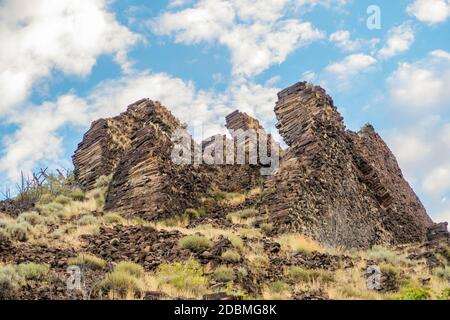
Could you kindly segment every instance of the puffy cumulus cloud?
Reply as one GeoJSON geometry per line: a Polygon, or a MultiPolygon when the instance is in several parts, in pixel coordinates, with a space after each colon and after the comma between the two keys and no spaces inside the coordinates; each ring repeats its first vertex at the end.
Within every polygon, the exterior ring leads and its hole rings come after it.
{"type": "Polygon", "coordinates": [[[378,56],[383,59],[387,59],[404,52],[408,50],[412,44],[415,37],[413,29],[409,23],[405,23],[394,28],[389,31],[388,39],[385,46],[378,51],[378,56]]]}
{"type": "Polygon", "coordinates": [[[352,52],[367,49],[371,50],[378,44],[380,40],[378,38],[374,38],[369,40],[361,39],[356,39],[352,40],[350,32],[347,30],[339,30],[329,35],[329,40],[334,43],[341,49],[345,51],[352,52]]]}
{"type": "Polygon", "coordinates": [[[450,124],[445,112],[450,106],[448,88],[450,84],[450,54],[445,51],[440,50],[430,52],[426,57],[415,62],[400,64],[387,80],[387,87],[390,94],[392,110],[399,112],[399,119],[400,127],[387,134],[387,140],[398,160],[405,175],[419,193],[427,196],[429,209],[431,214],[435,221],[450,220],[448,214],[448,203],[446,199],[450,197],[450,124]]]}
{"type": "Polygon", "coordinates": [[[53,69],[57,69],[66,74],[82,76],[88,75],[95,63],[98,56],[104,54],[113,54],[124,69],[129,69],[130,65],[126,57],[126,52],[139,38],[116,20],[115,16],[108,9],[108,0],[75,1],[67,0],[36,0],[32,1],[20,0],[5,0],[0,3],[0,38],[2,42],[2,50],[0,50],[0,94],[2,98],[0,105],[0,116],[26,99],[36,81],[49,75],[53,69]]]}
{"type": "Polygon", "coordinates": [[[361,53],[351,54],[336,62],[331,63],[318,73],[309,70],[302,74],[303,79],[307,81],[313,81],[318,83],[328,91],[342,92],[354,89],[356,85],[362,85],[365,75],[366,75],[374,70],[377,63],[376,59],[370,55],[361,53]]]}
{"type": "Polygon", "coordinates": [[[269,0],[258,1],[244,0],[200,0],[194,6],[177,11],[167,11],[148,24],[155,33],[161,35],[173,35],[176,42],[188,44],[202,42],[216,42],[229,48],[232,58],[233,74],[238,77],[249,77],[259,74],[274,64],[283,62],[289,54],[301,46],[305,46],[314,41],[324,38],[324,34],[310,23],[297,20],[285,18],[285,12],[287,8],[323,3],[329,3],[329,1],[317,1],[269,0]]]}
{"type": "Polygon", "coordinates": [[[429,53],[427,57],[419,61],[412,63],[401,63],[398,67],[388,79],[388,89],[391,99],[396,107],[406,110],[422,113],[441,108],[448,108],[450,105],[450,92],[448,89],[450,86],[450,54],[442,50],[438,50],[429,53]]]}
{"type": "Polygon", "coordinates": [[[226,115],[237,109],[247,112],[261,120],[263,124],[269,128],[273,126],[274,116],[272,112],[276,99],[276,93],[279,89],[248,82],[244,84],[237,84],[226,91],[219,93],[211,91],[197,90],[193,84],[163,73],[147,73],[136,74],[102,82],[86,97],[79,97],[71,93],[65,95],[52,102],[47,102],[39,106],[30,106],[24,112],[9,114],[8,121],[18,127],[15,133],[4,138],[4,154],[0,160],[0,171],[4,171],[12,182],[19,177],[21,171],[30,172],[38,163],[53,164],[58,165],[64,161],[63,139],[61,135],[61,130],[70,127],[86,129],[92,121],[101,118],[114,116],[124,111],[129,104],[145,97],[160,101],[165,105],[179,118],[195,130],[195,138],[200,140],[218,133],[226,133],[224,126],[224,120],[226,115]],[[201,127],[203,131],[198,131],[196,127],[201,127]]]}
{"type": "Polygon", "coordinates": [[[230,49],[232,54],[233,74],[239,76],[249,76],[256,75],[262,72],[272,65],[282,63],[290,53],[299,47],[304,46],[313,41],[322,38],[323,34],[307,22],[301,23],[295,20],[289,20],[277,23],[271,26],[260,24],[254,24],[250,26],[238,26],[228,33],[223,35],[221,39],[230,49]]]}
{"type": "Polygon", "coordinates": [[[429,193],[436,193],[440,194],[450,189],[450,163],[446,166],[438,167],[432,170],[428,176],[424,179],[423,186],[425,191],[429,193]]]}
{"type": "Polygon", "coordinates": [[[433,220],[436,222],[450,222],[450,210],[448,209],[444,209],[441,211],[436,212],[433,216],[433,220]]]}
{"type": "Polygon", "coordinates": [[[414,17],[420,21],[430,24],[434,24],[441,23],[447,20],[450,16],[450,0],[414,0],[407,8],[407,12],[414,17]]]}
{"type": "Polygon", "coordinates": [[[303,8],[309,10],[319,5],[329,8],[333,7],[334,8],[340,8],[342,7],[351,1],[352,0],[295,0],[295,5],[298,7],[303,8]]]}
{"type": "Polygon", "coordinates": [[[353,54],[346,57],[341,61],[333,63],[329,65],[325,68],[325,71],[336,76],[340,79],[347,79],[361,73],[368,71],[370,67],[374,66],[378,60],[369,55],[363,54],[353,54]]]}
{"type": "Polygon", "coordinates": [[[0,171],[6,172],[9,179],[16,182],[22,170],[27,173],[40,161],[46,162],[46,166],[58,165],[65,161],[61,159],[63,155],[62,138],[56,133],[65,124],[82,125],[88,121],[87,109],[86,102],[70,93],[59,98],[54,102],[48,102],[38,107],[34,106],[29,106],[24,110],[10,114],[8,122],[19,126],[13,135],[4,137],[3,141],[3,152],[4,154],[0,160],[0,171]]]}
{"type": "Polygon", "coordinates": [[[422,123],[417,119],[411,121],[415,125],[409,125],[389,132],[386,136],[388,144],[396,156],[402,170],[407,180],[413,184],[415,190],[421,194],[427,196],[428,202],[428,208],[433,218],[438,221],[439,212],[443,211],[449,205],[442,202],[442,199],[450,194],[450,147],[447,143],[446,139],[450,124],[442,120],[422,123]]]}

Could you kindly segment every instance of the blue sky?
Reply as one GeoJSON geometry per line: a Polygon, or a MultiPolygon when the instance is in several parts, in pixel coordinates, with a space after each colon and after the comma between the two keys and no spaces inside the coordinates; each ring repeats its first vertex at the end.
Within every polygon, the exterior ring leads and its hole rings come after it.
{"type": "Polygon", "coordinates": [[[40,167],[70,167],[72,154],[92,120],[113,116],[125,110],[126,106],[143,97],[160,100],[178,116],[192,126],[200,124],[204,127],[204,136],[223,131],[224,116],[237,108],[255,116],[270,130],[274,130],[275,119],[273,109],[278,91],[300,80],[307,80],[325,87],[342,113],[349,129],[357,130],[367,122],[371,122],[396,154],[404,173],[435,220],[450,220],[450,71],[450,0],[403,0],[395,1],[335,0],[181,0],[159,1],[126,0],[114,1],[101,0],[81,1],[57,0],[2,0],[0,4],[0,96],[0,187],[13,183],[22,170],[27,172],[40,167]],[[380,29],[369,29],[367,9],[372,4],[380,9],[380,29]]]}

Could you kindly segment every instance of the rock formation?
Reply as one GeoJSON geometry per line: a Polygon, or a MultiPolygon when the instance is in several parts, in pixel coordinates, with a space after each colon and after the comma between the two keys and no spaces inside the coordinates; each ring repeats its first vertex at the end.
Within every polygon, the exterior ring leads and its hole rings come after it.
{"type": "Polygon", "coordinates": [[[371,126],[367,126],[358,133],[347,131],[341,117],[331,99],[322,88],[302,82],[284,90],[278,94],[279,100],[275,108],[275,112],[278,120],[277,127],[289,148],[277,173],[268,179],[266,186],[274,191],[267,195],[263,202],[262,210],[269,211],[272,222],[278,231],[298,231],[309,235],[324,243],[347,246],[366,247],[380,243],[404,243],[425,240],[427,229],[432,223],[420,201],[403,177],[393,154],[371,126]]]}
{"type": "Polygon", "coordinates": [[[166,218],[183,213],[187,208],[198,208],[200,195],[205,193],[210,187],[206,177],[195,167],[188,165],[177,165],[171,161],[171,152],[173,145],[169,133],[164,131],[160,125],[149,122],[134,135],[130,148],[124,152],[111,181],[106,200],[106,209],[116,211],[128,217],[135,216],[150,220],[166,218]]]}
{"type": "Polygon", "coordinates": [[[142,128],[145,123],[150,122],[161,125],[162,130],[171,131],[180,126],[179,121],[172,116],[167,110],[158,103],[147,99],[143,99],[129,106],[127,111],[116,117],[108,119],[101,119],[94,122],[89,130],[84,136],[83,140],[79,145],[73,157],[75,179],[84,190],[89,190],[93,188],[98,177],[112,174],[124,153],[130,146],[133,137],[138,130],[142,128]]]}
{"type": "MultiPolygon", "coordinates": [[[[75,167],[75,176],[80,186],[86,190],[92,189],[97,179],[103,175],[113,175],[106,197],[105,209],[115,211],[127,217],[140,217],[150,221],[181,215],[187,208],[197,208],[201,206],[200,199],[214,188],[224,191],[236,191],[249,190],[260,181],[259,165],[228,165],[224,151],[222,164],[195,164],[195,150],[204,151],[213,141],[206,141],[199,145],[189,139],[192,153],[188,157],[188,164],[177,164],[172,161],[171,154],[175,144],[174,138],[180,131],[185,138],[192,139],[183,126],[167,109],[156,102],[148,100],[141,100],[129,106],[127,111],[116,117],[109,119],[102,119],[93,123],[91,129],[86,133],[73,158],[75,167]]],[[[236,148],[232,140],[220,135],[223,140],[223,146],[229,145],[234,159],[236,148]]],[[[234,127],[245,129],[247,123],[258,123],[248,115],[243,123],[234,127]]],[[[214,148],[210,150],[215,156],[214,148]]]]}
{"type": "Polygon", "coordinates": [[[289,148],[282,157],[279,169],[267,179],[260,173],[267,165],[258,153],[248,152],[251,147],[259,151],[263,146],[272,154],[274,145],[279,150],[279,146],[257,120],[237,110],[226,117],[226,127],[231,131],[232,139],[219,135],[196,144],[180,122],[164,106],[149,100],[141,100],[129,106],[126,112],[114,118],[95,121],[74,155],[76,180],[86,190],[92,189],[98,176],[113,174],[106,199],[106,209],[116,211],[127,217],[135,216],[150,220],[156,220],[182,214],[186,209],[202,207],[202,198],[210,195],[210,190],[246,192],[266,179],[264,196],[260,205],[261,214],[267,213],[277,232],[301,232],[318,240],[335,246],[368,247],[374,244],[398,244],[424,240],[433,224],[420,201],[404,178],[393,154],[372,127],[367,125],[357,133],[346,130],[343,120],[332,100],[322,88],[302,82],[280,92],[275,111],[279,131],[289,148]],[[190,141],[185,149],[188,154],[186,163],[176,164],[171,157],[176,141],[173,135],[177,132],[190,141]],[[264,145],[244,135],[238,134],[250,129],[255,130],[257,137],[264,137],[264,145]],[[238,149],[243,145],[247,150],[244,164],[236,164],[238,149]]]}

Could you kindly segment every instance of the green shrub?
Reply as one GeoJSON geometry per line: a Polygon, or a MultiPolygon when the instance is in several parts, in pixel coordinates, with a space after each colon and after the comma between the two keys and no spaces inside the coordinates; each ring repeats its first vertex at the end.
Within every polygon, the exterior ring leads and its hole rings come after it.
{"type": "Polygon", "coordinates": [[[295,283],[302,282],[311,282],[316,281],[327,282],[331,282],[335,280],[332,273],[328,271],[320,269],[306,269],[301,267],[295,266],[290,266],[285,271],[286,278],[295,283]]]}
{"type": "Polygon", "coordinates": [[[64,195],[59,195],[55,198],[55,202],[60,204],[64,206],[65,205],[69,204],[72,200],[72,199],[64,195]]]}
{"type": "Polygon", "coordinates": [[[69,258],[67,262],[67,265],[71,266],[72,265],[76,265],[81,267],[84,266],[91,269],[96,270],[100,270],[105,268],[106,266],[106,262],[102,259],[92,255],[88,254],[79,254],[78,256],[73,258],[69,258]]]}
{"type": "Polygon", "coordinates": [[[184,290],[192,292],[195,294],[199,294],[206,290],[206,286],[207,282],[205,277],[203,275],[203,271],[201,267],[197,261],[191,259],[184,263],[179,263],[179,262],[168,264],[164,264],[160,265],[157,274],[158,279],[160,284],[168,284],[180,290],[184,290]]]}
{"type": "Polygon", "coordinates": [[[74,201],[78,201],[80,202],[85,200],[86,198],[86,197],[83,191],[79,189],[74,189],[68,193],[68,197],[74,201]]]}
{"type": "Polygon", "coordinates": [[[62,204],[54,202],[53,202],[46,204],[42,205],[38,205],[37,208],[43,217],[44,216],[53,216],[62,217],[64,208],[62,204]]]}
{"type": "Polygon", "coordinates": [[[100,283],[100,288],[108,292],[113,295],[113,298],[126,298],[130,294],[136,296],[141,290],[141,286],[137,278],[133,276],[126,272],[118,271],[114,271],[114,272],[106,274],[104,278],[100,283]]]}
{"type": "Polygon", "coordinates": [[[273,292],[278,293],[280,293],[291,290],[290,289],[290,286],[286,283],[282,281],[275,281],[269,285],[269,289],[273,292]]]}
{"type": "Polygon", "coordinates": [[[210,240],[203,236],[195,235],[190,235],[180,239],[179,244],[180,247],[191,250],[195,252],[200,252],[205,250],[211,248],[213,244],[210,240]]]}
{"type": "Polygon", "coordinates": [[[78,224],[81,225],[91,225],[96,223],[97,222],[97,218],[91,214],[86,214],[82,216],[78,219],[78,224]]]}
{"type": "Polygon", "coordinates": [[[10,265],[6,265],[4,266],[0,266],[0,300],[12,300],[16,298],[17,291],[20,287],[22,280],[20,276],[14,267],[10,265]]]}
{"type": "Polygon", "coordinates": [[[53,194],[49,193],[44,193],[40,198],[38,202],[38,205],[45,205],[50,203],[54,201],[55,197],[53,194]]]}
{"type": "Polygon", "coordinates": [[[242,239],[239,236],[235,235],[229,235],[227,236],[226,236],[231,243],[232,243],[233,247],[237,249],[239,252],[243,252],[244,250],[244,243],[242,239]]]}
{"type": "Polygon", "coordinates": [[[239,262],[241,258],[240,254],[234,250],[226,250],[228,251],[223,252],[222,257],[225,260],[231,262],[239,262]]]}
{"type": "Polygon", "coordinates": [[[257,216],[259,213],[259,211],[253,208],[247,208],[249,209],[239,210],[241,211],[232,212],[227,215],[227,219],[232,222],[238,222],[235,220],[242,219],[246,219],[257,216]]]}
{"type": "Polygon", "coordinates": [[[374,245],[372,249],[368,251],[368,257],[370,260],[374,260],[375,262],[380,263],[384,262],[389,263],[395,266],[402,265],[407,265],[408,263],[406,259],[395,252],[392,251],[384,247],[378,245],[374,245]]]}
{"type": "Polygon", "coordinates": [[[447,288],[443,290],[437,297],[437,299],[442,300],[450,300],[450,288],[447,288]]]}
{"type": "Polygon", "coordinates": [[[0,242],[5,241],[7,241],[11,239],[9,234],[5,229],[1,228],[0,229],[0,242]]]}
{"type": "Polygon", "coordinates": [[[254,256],[250,258],[249,269],[254,273],[260,275],[265,275],[267,271],[267,267],[268,267],[270,263],[268,258],[264,256],[254,256]]]}
{"type": "Polygon", "coordinates": [[[242,237],[251,238],[258,238],[262,237],[262,235],[258,230],[249,228],[244,228],[240,230],[239,233],[242,237]]]}
{"type": "Polygon", "coordinates": [[[399,280],[400,276],[400,272],[399,269],[391,264],[387,263],[382,263],[379,265],[381,273],[387,274],[396,279],[399,280]]]}
{"type": "Polygon", "coordinates": [[[260,227],[264,232],[269,233],[273,230],[273,224],[269,223],[262,223],[260,226],[260,227]]]}
{"type": "Polygon", "coordinates": [[[418,287],[408,287],[401,290],[397,298],[400,300],[426,300],[430,298],[431,296],[430,292],[427,289],[418,287]]]}
{"type": "Polygon", "coordinates": [[[237,269],[237,273],[241,275],[242,277],[246,278],[248,276],[248,272],[246,268],[244,267],[238,267],[237,269]]]}
{"type": "Polygon", "coordinates": [[[138,264],[137,264],[133,262],[125,261],[121,261],[123,262],[119,262],[115,268],[115,271],[119,272],[123,272],[127,273],[132,276],[139,278],[143,276],[144,274],[144,268],[138,264]]]}
{"type": "Polygon", "coordinates": [[[109,185],[112,179],[112,175],[108,175],[110,176],[101,176],[97,179],[95,184],[94,187],[97,188],[108,188],[109,185]]]}
{"type": "Polygon", "coordinates": [[[35,225],[41,224],[44,222],[44,218],[43,217],[39,215],[39,213],[33,211],[31,212],[25,212],[19,215],[17,219],[18,222],[20,222],[24,221],[34,226],[35,225]]]}
{"type": "Polygon", "coordinates": [[[24,221],[16,223],[12,223],[8,225],[6,230],[10,237],[12,239],[23,242],[27,241],[29,238],[30,233],[31,229],[31,225],[27,222],[25,221],[24,221]]]}
{"type": "Polygon", "coordinates": [[[190,219],[195,219],[200,217],[206,214],[205,210],[203,209],[194,209],[190,208],[185,210],[185,215],[190,219]]]}
{"type": "Polygon", "coordinates": [[[450,281],[450,267],[448,266],[443,267],[445,268],[440,267],[436,268],[433,270],[433,274],[440,278],[445,280],[450,281]]]}
{"type": "Polygon", "coordinates": [[[124,223],[124,219],[119,214],[115,213],[108,213],[104,215],[103,218],[104,223],[109,224],[122,224],[124,223]]]}
{"type": "Polygon", "coordinates": [[[49,266],[45,264],[27,263],[22,263],[17,266],[17,270],[20,276],[27,280],[34,280],[39,281],[44,280],[47,275],[49,271],[49,266]]]}
{"type": "Polygon", "coordinates": [[[443,245],[443,249],[442,254],[446,259],[449,264],[450,262],[450,247],[447,245],[443,245]]]}
{"type": "Polygon", "coordinates": [[[4,219],[0,219],[0,229],[6,229],[8,225],[10,225],[12,222],[12,220],[4,219]]]}
{"type": "Polygon", "coordinates": [[[229,282],[234,280],[235,278],[235,274],[232,268],[225,266],[219,266],[214,270],[213,275],[216,280],[222,282],[229,282]]]}

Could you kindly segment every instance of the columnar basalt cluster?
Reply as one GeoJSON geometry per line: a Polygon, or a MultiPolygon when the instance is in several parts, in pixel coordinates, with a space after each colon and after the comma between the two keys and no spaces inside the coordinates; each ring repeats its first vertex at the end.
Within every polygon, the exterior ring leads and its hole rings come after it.
{"type": "Polygon", "coordinates": [[[432,223],[420,201],[403,177],[395,158],[387,146],[369,124],[357,133],[346,130],[342,119],[331,99],[322,88],[302,82],[280,92],[275,111],[278,121],[277,127],[289,148],[278,172],[267,181],[267,187],[275,190],[263,200],[263,210],[270,212],[271,220],[279,231],[301,231],[325,243],[336,245],[365,247],[379,243],[404,243],[425,240],[427,229],[432,223]]]}
{"type": "MultiPolygon", "coordinates": [[[[151,100],[141,100],[130,106],[126,112],[117,117],[95,121],[74,155],[75,173],[78,183],[86,190],[92,189],[98,176],[112,174],[112,180],[106,197],[106,209],[116,211],[128,217],[138,216],[148,220],[156,220],[182,214],[187,208],[200,208],[202,199],[212,190],[245,192],[265,181],[262,200],[258,204],[261,215],[268,216],[276,232],[300,232],[333,246],[362,247],[385,243],[398,244],[425,240],[429,229],[433,224],[420,201],[403,176],[395,157],[371,125],[367,125],[356,133],[346,129],[342,118],[329,95],[320,87],[302,81],[280,92],[275,109],[278,130],[289,147],[282,156],[279,169],[269,177],[262,176],[259,169],[265,166],[259,157],[255,163],[235,164],[238,143],[243,143],[248,147],[251,142],[247,135],[241,142],[234,134],[252,129],[266,137],[269,153],[272,145],[280,148],[258,121],[245,113],[236,111],[227,116],[225,126],[230,130],[232,140],[221,134],[215,137],[222,142],[223,162],[178,164],[170,160],[174,145],[173,132],[186,129],[166,108],[151,100]],[[226,148],[231,142],[232,156],[226,155],[226,148]]],[[[216,157],[213,137],[198,145],[192,141],[192,148],[216,157]]]]}
{"type": "Polygon", "coordinates": [[[130,146],[133,138],[137,131],[141,129],[146,123],[150,122],[158,125],[167,132],[171,132],[180,126],[179,122],[167,109],[156,102],[147,99],[143,99],[129,106],[127,111],[116,117],[108,119],[101,119],[94,122],[89,130],[84,136],[83,140],[79,145],[73,157],[75,177],[81,187],[86,190],[90,190],[94,187],[96,180],[99,176],[112,174],[124,153],[130,146]]]}

